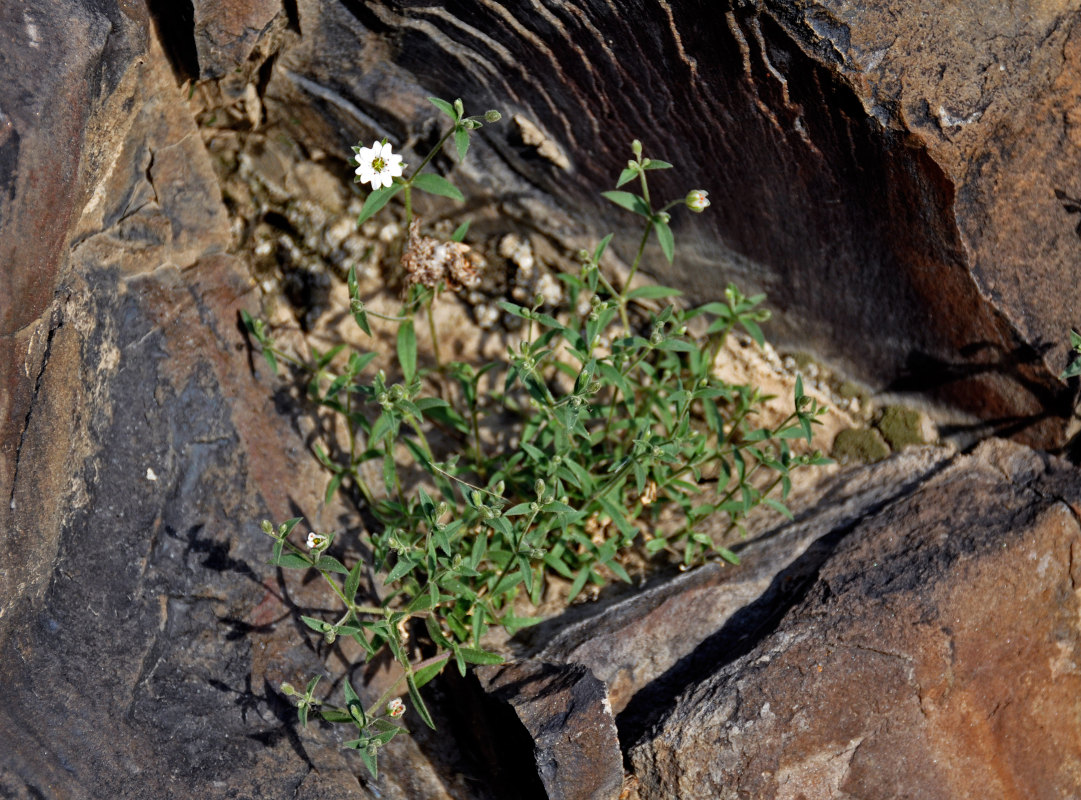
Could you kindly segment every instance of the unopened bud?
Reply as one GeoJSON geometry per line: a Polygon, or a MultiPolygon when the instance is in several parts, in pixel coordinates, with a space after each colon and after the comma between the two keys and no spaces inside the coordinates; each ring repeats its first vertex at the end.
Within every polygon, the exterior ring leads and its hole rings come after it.
{"type": "Polygon", "coordinates": [[[464,106],[462,100],[459,98],[454,101],[453,106],[457,115],[460,117],[464,114],[464,106]]]}
{"type": "Polygon", "coordinates": [[[632,151],[636,157],[640,157],[642,153],[642,144],[639,139],[634,139],[631,144],[632,151]]]}
{"type": "Polygon", "coordinates": [[[461,123],[464,128],[471,130],[477,129],[481,127],[481,123],[473,119],[467,118],[461,123]]]}
{"type": "Polygon", "coordinates": [[[490,123],[498,122],[502,117],[501,112],[494,110],[488,110],[484,116],[485,120],[490,123]]]}
{"type": "Polygon", "coordinates": [[[291,683],[287,682],[283,682],[280,687],[283,694],[287,696],[294,696],[297,692],[295,688],[291,683]]]}
{"type": "Polygon", "coordinates": [[[710,202],[708,199],[708,193],[704,190],[696,189],[691,191],[686,195],[685,202],[686,206],[693,212],[700,213],[710,206],[710,202]]]}

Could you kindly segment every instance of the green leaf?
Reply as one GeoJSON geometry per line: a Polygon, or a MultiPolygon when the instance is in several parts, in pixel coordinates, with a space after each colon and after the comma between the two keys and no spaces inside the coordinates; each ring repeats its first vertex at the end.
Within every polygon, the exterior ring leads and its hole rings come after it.
{"type": "Polygon", "coordinates": [[[765,339],[759,326],[754,321],[745,318],[740,320],[741,324],[747,332],[756,343],[760,347],[764,346],[765,339]]]}
{"type": "Polygon", "coordinates": [[[397,349],[398,357],[406,383],[411,382],[416,374],[417,348],[415,330],[412,320],[407,320],[399,327],[397,339],[397,349]]]}
{"type": "Polygon", "coordinates": [[[641,197],[624,191],[607,191],[602,193],[602,196],[625,209],[644,217],[651,218],[651,213],[649,207],[641,197]]]}
{"type": "Polygon", "coordinates": [[[361,310],[353,312],[352,315],[356,324],[366,335],[370,336],[372,335],[369,323],[367,317],[366,311],[362,308],[361,310]]]}
{"type": "Polygon", "coordinates": [[[465,661],[472,664],[491,665],[495,665],[504,663],[505,659],[500,655],[473,648],[465,647],[460,647],[459,651],[465,661]]]}
{"type": "Polygon", "coordinates": [[[324,633],[333,626],[322,620],[302,615],[301,618],[304,623],[310,628],[320,633],[324,633]]]}
{"type": "Polygon", "coordinates": [[[469,132],[464,127],[456,127],[454,133],[454,140],[458,155],[459,161],[463,161],[469,148],[470,140],[469,132]]]}
{"type": "Polygon", "coordinates": [[[349,571],[339,560],[331,556],[324,555],[313,565],[318,569],[326,571],[348,575],[349,571]]]}
{"type": "Polygon", "coordinates": [[[647,170],[666,169],[672,168],[674,166],[669,162],[657,159],[646,159],[643,165],[643,169],[647,170]]]}
{"type": "Polygon", "coordinates": [[[428,193],[446,197],[460,201],[464,200],[464,197],[458,189],[446,179],[439,175],[434,173],[424,173],[415,177],[412,182],[412,186],[428,193]]]}
{"type": "Polygon", "coordinates": [[[577,574],[569,590],[567,601],[572,601],[584,587],[587,580],[590,576],[590,571],[588,566],[581,568],[577,574]]]}
{"type": "Polygon", "coordinates": [[[598,244],[594,254],[594,261],[599,262],[614,235],[610,233],[603,238],[598,244]]]}
{"type": "Polygon", "coordinates": [[[659,243],[664,254],[669,263],[672,263],[674,258],[674,236],[668,223],[661,221],[655,221],[654,223],[659,243]]]}
{"type": "Polygon", "coordinates": [[[335,474],[328,483],[324,498],[324,504],[329,504],[334,495],[341,483],[345,473],[340,472],[335,474]]]}
{"type": "Polygon", "coordinates": [[[414,679],[418,689],[428,683],[441,673],[448,662],[445,660],[429,665],[419,670],[414,673],[414,679]]]}
{"type": "Polygon", "coordinates": [[[358,217],[358,226],[369,219],[386,205],[392,197],[404,188],[403,184],[395,183],[390,186],[381,188],[370,193],[363,204],[361,211],[358,217]]]}
{"type": "Polygon", "coordinates": [[[519,617],[509,614],[499,620],[502,627],[512,636],[520,629],[538,624],[545,619],[542,617],[519,617]]]}
{"type": "Polygon", "coordinates": [[[436,108],[456,122],[458,121],[458,115],[453,105],[439,98],[433,97],[429,97],[428,99],[436,108]]]}
{"type": "Polygon", "coordinates": [[[415,709],[422,720],[428,727],[434,730],[435,726],[428,710],[419,692],[414,675],[408,672],[406,677],[409,694],[415,709]]]}
{"type": "Polygon", "coordinates": [[[642,286],[632,290],[627,295],[627,299],[657,299],[667,297],[680,296],[683,294],[680,290],[669,287],[651,285],[649,286],[642,286]]]}
{"type": "Polygon", "coordinates": [[[472,221],[467,219],[457,227],[451,236],[451,240],[459,243],[463,241],[472,221]]]}
{"type": "Polygon", "coordinates": [[[627,183],[634,179],[639,174],[637,170],[628,168],[624,168],[621,173],[616,185],[618,187],[627,183]]]}
{"type": "Polygon", "coordinates": [[[378,779],[377,757],[376,754],[379,751],[369,749],[369,740],[367,738],[346,742],[345,746],[356,749],[365,765],[368,769],[373,779],[378,779]]]}
{"type": "Polygon", "coordinates": [[[304,556],[296,553],[285,553],[278,558],[273,564],[284,568],[297,569],[308,568],[312,566],[311,562],[304,556]]]}
{"type": "Polygon", "coordinates": [[[349,573],[344,588],[344,594],[348,601],[353,602],[357,593],[364,564],[364,560],[358,559],[349,573]]]}

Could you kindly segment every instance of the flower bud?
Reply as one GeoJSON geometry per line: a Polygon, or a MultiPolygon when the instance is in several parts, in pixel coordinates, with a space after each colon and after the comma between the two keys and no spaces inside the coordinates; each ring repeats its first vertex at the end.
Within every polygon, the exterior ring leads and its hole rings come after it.
{"type": "Polygon", "coordinates": [[[668,224],[671,218],[669,213],[661,211],[656,216],[656,221],[663,224],[668,224]]]}
{"type": "Polygon", "coordinates": [[[636,157],[641,157],[642,151],[642,144],[639,139],[634,139],[631,144],[632,151],[636,157]]]}
{"type": "Polygon", "coordinates": [[[459,98],[454,101],[453,106],[458,117],[461,117],[464,113],[464,106],[462,100],[459,98]]]}
{"type": "Polygon", "coordinates": [[[261,524],[261,528],[262,532],[269,536],[275,536],[273,525],[267,520],[263,520],[261,524]]]}
{"type": "Polygon", "coordinates": [[[481,127],[481,123],[471,118],[467,118],[461,122],[463,127],[469,130],[473,130],[477,129],[481,127]]]}
{"type": "Polygon", "coordinates": [[[502,117],[501,112],[494,110],[488,110],[484,116],[486,122],[492,123],[500,121],[502,117]]]}
{"type": "Polygon", "coordinates": [[[710,206],[710,202],[708,199],[708,192],[704,190],[696,189],[689,192],[685,199],[686,206],[693,212],[700,213],[710,206]]]}
{"type": "Polygon", "coordinates": [[[350,307],[351,313],[358,314],[364,311],[365,307],[363,302],[358,298],[353,298],[350,303],[350,307]]]}
{"type": "Polygon", "coordinates": [[[534,489],[535,493],[538,497],[544,494],[546,486],[546,482],[542,479],[538,478],[534,484],[534,489]]]}
{"type": "Polygon", "coordinates": [[[295,687],[291,683],[287,682],[283,682],[280,687],[283,694],[287,696],[292,696],[297,693],[295,687]]]}

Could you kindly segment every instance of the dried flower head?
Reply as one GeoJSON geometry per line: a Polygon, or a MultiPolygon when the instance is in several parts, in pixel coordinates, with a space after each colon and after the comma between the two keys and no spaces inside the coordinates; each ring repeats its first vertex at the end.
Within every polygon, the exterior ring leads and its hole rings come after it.
{"type": "Polygon", "coordinates": [[[420,234],[421,219],[417,217],[411,223],[406,247],[401,260],[408,286],[419,284],[432,288],[437,287],[442,280],[450,290],[455,291],[462,287],[475,288],[480,280],[481,258],[466,244],[455,242],[445,242],[420,234]]]}

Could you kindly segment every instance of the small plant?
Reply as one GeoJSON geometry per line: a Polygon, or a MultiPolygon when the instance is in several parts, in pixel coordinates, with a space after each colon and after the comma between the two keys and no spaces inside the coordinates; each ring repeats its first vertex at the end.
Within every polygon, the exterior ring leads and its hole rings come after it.
{"type": "Polygon", "coordinates": [[[1066,380],[1081,374],[1081,335],[1071,329],[1070,334],[1070,340],[1072,351],[1071,356],[1071,360],[1067,367],[1058,378],[1061,380],[1066,380]]]}
{"type": "Polygon", "coordinates": [[[303,616],[303,622],[330,641],[351,636],[371,659],[387,648],[404,672],[399,683],[366,709],[346,679],[344,709],[316,700],[314,678],[303,693],[286,688],[298,701],[302,724],[313,708],[326,720],[355,726],[358,736],[348,742],[376,775],[378,749],[404,728],[394,723],[405,707],[391,697],[402,683],[421,721],[433,725],[419,689],[452,662],[464,674],[469,664],[500,663],[501,657],[484,648],[486,631],[497,625],[511,634],[540,620],[522,611],[540,604],[549,586],[559,585],[571,602],[587,587],[631,579],[622,561],[629,550],[688,566],[716,556],[738,564],[734,552],[701,530],[703,520],[718,513],[728,520],[726,533],[741,530],[745,516],[762,503],[783,513],[793,468],[826,462],[819,452],[797,454],[790,446],[799,439],[809,443],[820,409],[797,379],[793,412],[776,426],[755,424],[764,396],[754,387],[728,384],[715,375],[714,364],[727,336],[739,327],[761,346],[762,296],[746,297],[730,285],[721,300],[688,311],[670,303],[680,292],[654,284],[630,288],[652,236],[670,262],[676,249],[669,214],[680,205],[701,213],[710,203],[701,189],[656,206],[650,194],[649,173],[672,165],[644,156],[640,142],[607,199],[641,218],[643,230],[628,276],[618,287],[599,267],[613,236],[581,254],[578,274],[563,274],[570,310],[546,313],[541,304],[499,303],[506,313],[521,320],[521,335],[499,363],[419,363],[414,319],[443,290],[469,281],[467,248],[422,237],[411,207],[412,189],[460,199],[461,195],[446,178],[422,171],[451,137],[460,159],[466,155],[470,133],[499,116],[465,117],[461,101],[431,100],[451,121],[451,127],[417,169],[406,178],[385,142],[358,150],[358,176],[392,181],[369,194],[359,218],[365,221],[401,192],[411,233],[402,258],[412,278],[399,315],[385,318],[365,308],[354,272],[349,273],[351,312],[358,327],[371,336],[370,316],[397,324],[396,364],[371,374],[376,352],[345,352],[342,345],[301,360],[276,345],[266,323],[244,314],[244,323],[273,370],[283,361],[306,374],[309,400],[337,414],[347,433],[340,449],[315,447],[315,455],[331,474],[325,498],[344,488],[364,504],[378,524],[364,533],[372,560],[347,566],[328,553],[333,535],[309,533],[306,550],[289,540],[300,519],[261,527],[275,541],[271,563],[286,569],[317,570],[341,602],[341,615],[333,620],[303,616]],[[359,600],[362,578],[371,569],[384,583],[377,603],[359,600]],[[496,434],[480,423],[496,412],[515,420],[496,434]],[[380,481],[370,485],[364,465],[378,462],[380,481]],[[637,193],[618,188],[634,182],[637,193]]]}

